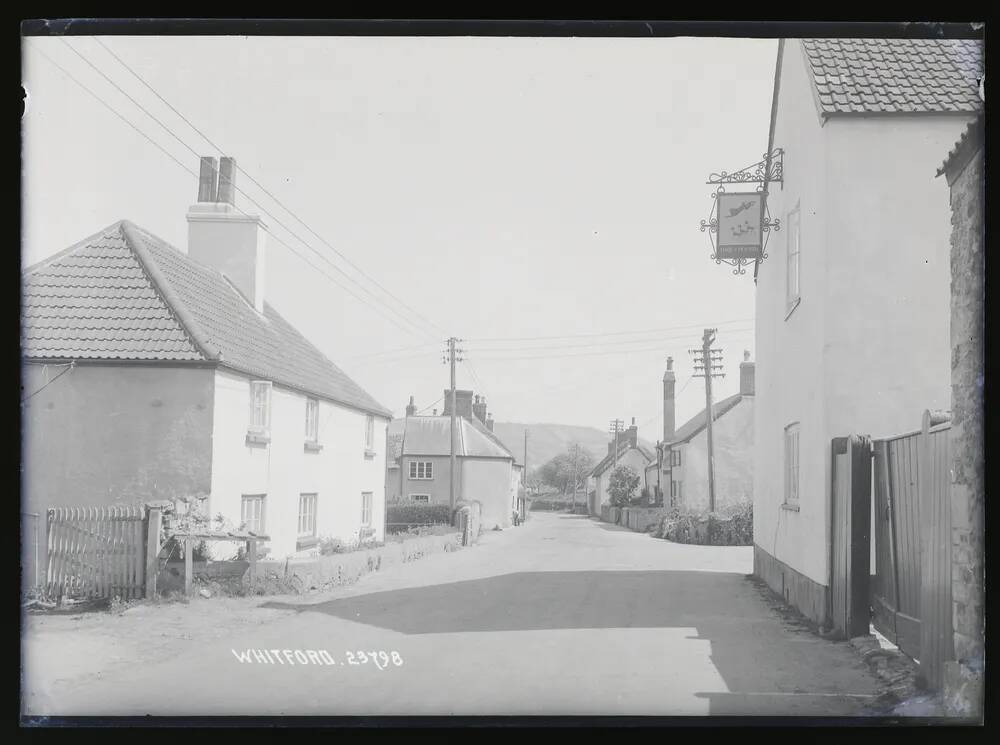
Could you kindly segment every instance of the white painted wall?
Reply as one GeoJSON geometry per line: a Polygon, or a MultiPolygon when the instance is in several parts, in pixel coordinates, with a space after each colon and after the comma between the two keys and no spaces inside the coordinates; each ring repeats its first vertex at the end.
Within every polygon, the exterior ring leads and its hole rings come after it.
{"type": "Polygon", "coordinates": [[[266,493],[266,530],[270,537],[270,556],[281,557],[296,553],[299,495],[312,492],[317,494],[317,535],[337,538],[348,543],[357,541],[361,528],[362,492],[373,492],[372,526],[375,530],[374,540],[384,540],[385,470],[385,430],[389,420],[376,417],[373,458],[365,458],[365,413],[320,399],[319,441],[324,447],[318,454],[304,449],[306,395],[276,386],[272,389],[271,412],[271,443],[265,447],[246,445],[249,410],[249,378],[227,371],[216,371],[213,443],[211,514],[221,513],[237,526],[240,522],[242,494],[266,493]]]}
{"type": "Polygon", "coordinates": [[[483,530],[490,530],[495,527],[506,528],[511,526],[510,490],[512,481],[512,461],[508,459],[464,457],[459,461],[462,474],[462,497],[466,500],[480,502],[482,507],[481,522],[483,530]]]}
{"type": "Polygon", "coordinates": [[[772,234],[758,274],[756,297],[756,391],[754,481],[754,541],[767,552],[820,584],[828,584],[830,439],[853,433],[880,435],[918,428],[923,408],[949,405],[949,239],[950,221],[947,185],[934,173],[968,121],[966,117],[929,115],[833,118],[822,127],[799,41],[785,41],[774,146],[784,148],[784,184],[770,186],[769,207],[772,218],[781,218],[783,231],[772,234]],[[798,203],[801,217],[801,303],[789,316],[785,306],[788,214],[798,203]],[[784,510],[783,434],[786,424],[800,423],[800,511],[784,510]]]}

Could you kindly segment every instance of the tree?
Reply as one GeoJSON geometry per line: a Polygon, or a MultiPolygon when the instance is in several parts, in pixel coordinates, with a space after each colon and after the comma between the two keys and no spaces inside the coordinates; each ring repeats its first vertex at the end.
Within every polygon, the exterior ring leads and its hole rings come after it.
{"type": "Polygon", "coordinates": [[[608,489],[612,505],[622,507],[630,505],[641,478],[633,469],[626,465],[622,465],[613,470],[610,476],[608,489]]]}
{"type": "Polygon", "coordinates": [[[585,484],[586,478],[593,466],[593,456],[584,448],[577,443],[571,443],[566,451],[556,456],[539,468],[537,473],[539,480],[543,483],[558,489],[564,494],[572,493],[579,484],[585,484]]]}

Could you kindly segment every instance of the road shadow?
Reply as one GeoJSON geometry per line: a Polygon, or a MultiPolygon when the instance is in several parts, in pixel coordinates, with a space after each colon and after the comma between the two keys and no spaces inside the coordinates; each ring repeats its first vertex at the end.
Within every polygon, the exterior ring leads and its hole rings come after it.
{"type": "MultiPolygon", "coordinates": [[[[710,713],[724,715],[766,713],[842,716],[861,709],[852,694],[868,695],[866,671],[843,647],[788,626],[762,599],[743,574],[678,570],[579,571],[521,572],[472,580],[377,592],[318,603],[267,602],[260,607],[321,614],[411,635],[456,633],[588,629],[615,630],[620,629],[695,628],[693,639],[709,642],[709,659],[725,683],[724,690],[698,693],[709,701],[710,713]]],[[[669,648],[651,648],[649,654],[661,656],[669,669],[669,648]]]]}

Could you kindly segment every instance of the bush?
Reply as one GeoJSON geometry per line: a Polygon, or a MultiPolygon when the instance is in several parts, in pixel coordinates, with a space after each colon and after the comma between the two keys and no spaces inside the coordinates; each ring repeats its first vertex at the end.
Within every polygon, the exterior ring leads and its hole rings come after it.
{"type": "Polygon", "coordinates": [[[735,505],[720,512],[695,514],[674,506],[662,520],[656,535],[674,542],[707,545],[734,546],[748,546],[753,544],[753,511],[751,502],[735,505]]]}
{"type": "Polygon", "coordinates": [[[452,521],[451,509],[449,505],[439,504],[424,504],[405,503],[387,505],[387,522],[391,524],[395,523],[409,525],[428,525],[439,524],[450,525],[452,521]]]}

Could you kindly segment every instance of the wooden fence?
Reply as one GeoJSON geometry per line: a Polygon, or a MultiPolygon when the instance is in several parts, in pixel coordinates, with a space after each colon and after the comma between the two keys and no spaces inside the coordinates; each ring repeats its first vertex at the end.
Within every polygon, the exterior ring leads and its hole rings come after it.
{"type": "Polygon", "coordinates": [[[144,506],[121,506],[58,508],[49,509],[47,516],[47,594],[55,599],[65,596],[133,599],[145,596],[148,530],[144,506]]]}

